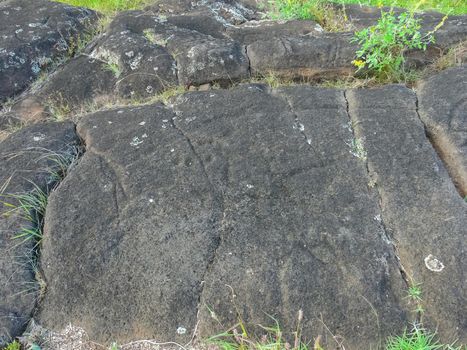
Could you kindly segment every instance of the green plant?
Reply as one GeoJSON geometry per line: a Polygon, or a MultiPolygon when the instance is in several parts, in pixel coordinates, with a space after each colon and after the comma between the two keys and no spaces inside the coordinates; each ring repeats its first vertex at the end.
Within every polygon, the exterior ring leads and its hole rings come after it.
{"type": "Polygon", "coordinates": [[[332,4],[324,0],[271,0],[269,3],[269,17],[273,19],[312,19],[316,21],[324,28],[328,31],[344,31],[350,28],[348,19],[345,12],[345,8],[338,9],[332,6],[332,4]]]}
{"type": "Polygon", "coordinates": [[[422,299],[422,291],[420,287],[420,284],[416,284],[411,286],[408,288],[408,298],[409,298],[415,301],[421,301],[422,299]]]}
{"type": "Polygon", "coordinates": [[[367,159],[367,154],[366,150],[364,146],[363,139],[359,138],[354,138],[347,144],[350,148],[350,153],[354,156],[364,161],[367,159]]]}
{"type": "Polygon", "coordinates": [[[110,347],[109,350],[120,350],[120,349],[117,343],[115,342],[113,342],[110,347]]]}
{"type": "MultiPolygon", "coordinates": [[[[60,180],[64,178],[68,172],[76,163],[81,151],[80,147],[74,147],[65,152],[56,152],[39,149],[45,153],[37,160],[45,160],[48,164],[46,171],[49,175],[45,191],[36,184],[30,181],[32,188],[30,191],[22,193],[9,193],[3,194],[4,187],[0,193],[0,203],[8,209],[3,215],[6,216],[16,214],[26,222],[13,237],[13,239],[21,239],[21,243],[31,240],[36,241],[36,246],[40,244],[42,237],[43,218],[45,214],[49,193],[53,190],[60,180]]],[[[35,269],[37,274],[39,269],[35,269]]]]}
{"type": "Polygon", "coordinates": [[[118,11],[137,9],[143,8],[150,1],[146,0],[57,0],[74,6],[80,6],[90,8],[108,14],[118,11]]]}
{"type": "Polygon", "coordinates": [[[107,62],[104,67],[105,70],[112,72],[116,79],[117,77],[117,79],[121,76],[122,72],[118,64],[119,63],[111,62],[107,62]]]}
{"type": "Polygon", "coordinates": [[[61,95],[55,97],[51,97],[45,101],[44,106],[48,109],[48,113],[52,120],[59,122],[63,121],[68,119],[71,113],[71,107],[61,95]]]}
{"type": "Polygon", "coordinates": [[[1,195],[9,201],[4,200],[0,201],[4,206],[11,209],[2,214],[6,216],[13,214],[18,214],[21,218],[27,222],[27,224],[23,225],[13,239],[21,239],[23,243],[32,239],[39,243],[42,238],[42,222],[48,198],[46,193],[40,188],[36,184],[32,183],[33,188],[32,191],[24,193],[8,194],[1,195]]]}
{"type": "Polygon", "coordinates": [[[406,298],[409,299],[409,303],[415,304],[415,308],[414,312],[419,316],[420,320],[423,315],[424,311],[423,305],[422,302],[423,301],[422,297],[423,295],[420,283],[415,283],[412,278],[409,278],[409,285],[406,298]]]}
{"type": "MultiPolygon", "coordinates": [[[[268,315],[273,320],[273,325],[269,326],[256,325],[264,333],[258,340],[248,332],[244,322],[239,317],[239,322],[228,330],[209,338],[205,342],[210,345],[213,345],[220,349],[227,350],[307,350],[309,345],[301,340],[301,326],[300,322],[303,315],[299,310],[299,320],[296,331],[293,332],[293,344],[287,342],[277,320],[268,315]]],[[[315,349],[322,349],[319,345],[319,341],[315,343],[315,349]]]]}
{"type": "Polygon", "coordinates": [[[429,43],[434,42],[433,31],[422,37],[420,30],[421,26],[420,19],[415,18],[413,12],[409,13],[405,12],[396,16],[392,10],[388,12],[382,11],[381,16],[376,25],[364,29],[355,33],[351,41],[359,44],[360,48],[356,53],[356,59],[352,62],[357,68],[357,73],[363,70],[381,80],[394,80],[399,81],[404,75],[404,53],[409,50],[416,49],[425,50],[429,43]]]}
{"type": "Polygon", "coordinates": [[[435,350],[439,349],[448,350],[461,350],[461,347],[454,348],[453,344],[449,345],[441,344],[435,340],[435,333],[431,333],[425,330],[419,325],[415,325],[410,332],[405,331],[401,336],[396,336],[388,338],[386,348],[386,350],[435,350]]]}
{"type": "Polygon", "coordinates": [[[5,350],[21,350],[21,344],[15,340],[16,341],[14,341],[6,346],[5,350]]]}

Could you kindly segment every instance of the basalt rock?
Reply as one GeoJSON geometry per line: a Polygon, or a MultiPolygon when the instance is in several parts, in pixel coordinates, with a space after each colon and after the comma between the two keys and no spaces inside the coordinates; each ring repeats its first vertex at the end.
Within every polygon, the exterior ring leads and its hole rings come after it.
{"type": "Polygon", "coordinates": [[[76,41],[80,35],[84,34],[96,19],[96,14],[88,9],[73,7],[59,3],[42,0],[9,0],[0,3],[0,103],[15,96],[23,91],[49,66],[66,57],[71,43],[76,41]]]}

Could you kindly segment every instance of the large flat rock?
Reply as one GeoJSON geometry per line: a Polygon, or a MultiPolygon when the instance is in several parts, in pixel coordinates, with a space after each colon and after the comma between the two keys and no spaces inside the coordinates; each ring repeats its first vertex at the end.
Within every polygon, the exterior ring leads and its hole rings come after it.
{"type": "Polygon", "coordinates": [[[367,152],[369,172],[381,197],[382,218],[394,242],[403,267],[409,279],[415,284],[420,284],[423,291],[424,325],[432,329],[436,329],[441,337],[451,342],[457,339],[461,344],[466,342],[467,330],[466,318],[467,310],[467,282],[464,276],[467,265],[466,254],[467,245],[465,241],[467,217],[467,205],[456,190],[452,181],[425,134],[424,127],[416,111],[416,97],[412,90],[396,85],[378,89],[349,91],[347,95],[349,103],[349,113],[367,152]]]}
{"type": "Polygon", "coordinates": [[[70,153],[78,146],[79,142],[72,123],[61,123],[39,124],[24,129],[10,136],[0,144],[0,194],[2,203],[0,207],[0,346],[5,345],[11,338],[21,335],[33,312],[39,292],[39,287],[36,283],[32,263],[34,254],[32,250],[35,244],[31,241],[21,244],[22,239],[13,239],[19,232],[21,228],[31,226],[17,213],[6,216],[11,208],[3,205],[3,201],[16,204],[15,200],[6,196],[10,194],[25,193],[33,189],[34,184],[44,190],[52,185],[50,181],[50,174],[47,170],[54,166],[51,157],[52,152],[63,153],[70,153]]]}
{"type": "Polygon", "coordinates": [[[37,318],[47,327],[58,330],[70,322],[84,328],[91,338],[102,342],[149,338],[186,342],[198,323],[201,338],[218,331],[208,306],[224,324],[236,323],[236,304],[247,323],[270,323],[266,313],[278,318],[285,329],[293,329],[299,309],[304,311],[304,335],[309,339],[320,334],[332,342],[321,321],[333,332],[344,338],[349,349],[359,349],[364,344],[375,344],[387,335],[399,332],[406,323],[405,287],[393,249],[379,220],[381,214],[375,194],[368,190],[365,163],[351,153],[352,136],[343,92],[313,88],[291,88],[269,93],[260,85],[248,85],[229,91],[214,91],[181,95],[170,109],[160,105],[110,110],[89,115],[77,127],[87,146],[87,151],[76,168],[50,197],[46,220],[41,261],[49,287],[37,318]],[[235,306],[231,301],[231,290],[237,295],[235,306]]]}
{"type": "Polygon", "coordinates": [[[70,42],[74,41],[88,29],[96,19],[96,14],[88,9],[73,7],[59,3],[43,0],[8,0],[0,3],[0,35],[1,39],[0,48],[0,103],[15,96],[23,91],[49,66],[59,59],[67,57],[70,42]]]}

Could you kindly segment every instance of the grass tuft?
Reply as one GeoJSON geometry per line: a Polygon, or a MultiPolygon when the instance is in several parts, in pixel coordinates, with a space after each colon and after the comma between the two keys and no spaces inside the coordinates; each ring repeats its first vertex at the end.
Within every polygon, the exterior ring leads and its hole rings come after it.
{"type": "Polygon", "coordinates": [[[85,7],[105,13],[111,13],[119,11],[141,9],[150,1],[146,0],[57,0],[57,1],[75,6],[85,7]]]}
{"type": "Polygon", "coordinates": [[[425,330],[419,326],[415,325],[412,331],[408,332],[406,329],[401,336],[397,336],[391,337],[387,340],[386,350],[450,350],[462,350],[462,347],[454,347],[454,345],[445,345],[438,342],[435,338],[436,333],[431,333],[425,330]]]}
{"type": "Polygon", "coordinates": [[[1,196],[6,199],[0,201],[6,208],[10,208],[3,215],[8,216],[13,214],[17,214],[28,223],[20,228],[19,232],[12,239],[21,239],[21,243],[28,241],[32,239],[38,243],[42,240],[42,222],[48,198],[45,192],[35,184],[31,182],[34,188],[30,192],[11,194],[5,194],[1,196]]]}
{"type": "Polygon", "coordinates": [[[15,341],[12,342],[6,346],[5,350],[21,350],[21,346],[19,342],[15,340],[15,341]]]}

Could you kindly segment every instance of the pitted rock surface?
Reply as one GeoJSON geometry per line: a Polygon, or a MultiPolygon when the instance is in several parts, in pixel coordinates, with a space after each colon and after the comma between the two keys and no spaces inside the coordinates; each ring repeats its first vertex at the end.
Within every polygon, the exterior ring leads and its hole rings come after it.
{"type": "MultiPolygon", "coordinates": [[[[232,286],[247,322],[265,323],[268,319],[259,309],[277,315],[286,327],[292,326],[299,308],[307,315],[306,325],[312,329],[321,313],[328,325],[348,339],[350,345],[376,342],[377,337],[397,331],[406,319],[403,297],[404,286],[391,245],[384,238],[384,229],[376,218],[379,214],[377,199],[367,190],[365,164],[352,155],[348,143],[352,138],[343,92],[317,89],[285,89],[272,94],[266,92],[264,86],[250,85],[231,91],[215,91],[182,95],[170,109],[158,105],[114,110],[90,115],[77,128],[87,144],[87,151],[76,169],[50,198],[41,260],[49,283],[39,319],[47,327],[58,328],[70,319],[86,329],[93,338],[108,341],[115,338],[122,342],[137,337],[186,342],[195,328],[199,308],[200,331],[206,336],[213,330],[213,321],[203,305],[210,305],[224,323],[236,322],[228,285],[232,286]],[[378,331],[369,301],[378,312],[383,328],[378,331]],[[64,269],[60,262],[71,258],[75,263],[64,269]],[[176,333],[179,326],[188,330],[184,337],[176,333]],[[128,302],[130,294],[140,307],[128,302]],[[74,240],[74,247],[63,247],[74,240]],[[62,206],[66,197],[69,205],[62,206]]],[[[315,329],[306,336],[317,336],[315,329]]]]}
{"type": "Polygon", "coordinates": [[[44,190],[52,185],[47,168],[53,167],[53,163],[49,157],[51,152],[62,153],[69,153],[80,144],[72,122],[61,123],[39,124],[21,130],[0,143],[0,160],[1,164],[0,175],[1,200],[0,215],[0,278],[0,346],[4,346],[9,341],[23,332],[33,312],[38,294],[38,286],[30,263],[33,256],[32,250],[35,242],[31,241],[20,244],[22,238],[14,239],[21,227],[31,225],[17,212],[12,212],[10,207],[5,206],[3,202],[17,204],[14,199],[3,196],[7,194],[26,193],[32,190],[34,184],[44,190]]]}
{"type": "Polygon", "coordinates": [[[71,42],[86,30],[96,18],[96,14],[92,11],[87,9],[68,6],[63,4],[42,0],[9,0],[0,3],[0,103],[15,96],[23,91],[49,66],[57,60],[66,56],[71,42]]]}
{"type": "Polygon", "coordinates": [[[459,337],[465,341],[467,325],[465,321],[467,293],[465,289],[466,280],[462,278],[467,262],[465,253],[467,246],[465,239],[467,218],[467,205],[457,192],[451,179],[425,134],[424,127],[417,113],[415,93],[398,85],[383,88],[371,90],[354,90],[347,93],[349,104],[349,113],[356,128],[356,135],[361,138],[367,152],[369,172],[381,197],[382,217],[388,230],[396,243],[401,261],[407,274],[423,285],[424,296],[423,303],[429,306],[424,314],[424,324],[439,331],[446,339],[459,337]],[[451,310],[450,305],[459,305],[451,310]]]}
{"type": "MultiPolygon", "coordinates": [[[[279,321],[284,332],[295,329],[299,310],[303,313],[303,336],[310,341],[320,337],[323,348],[334,348],[337,341],[349,350],[377,348],[387,336],[399,334],[420,316],[413,311],[417,306],[406,297],[410,283],[422,285],[423,324],[447,343],[467,343],[466,228],[467,224],[466,181],[466,66],[461,64],[420,81],[413,90],[401,85],[359,89],[330,89],[304,84],[315,80],[347,77],[355,71],[351,64],[357,47],[350,42],[352,32],[328,33],[315,21],[273,21],[263,19],[259,4],[252,0],[164,0],[140,10],[123,11],[75,57],[69,57],[36,87],[3,106],[0,122],[0,132],[52,117],[53,108],[70,110],[74,123],[40,123],[18,131],[0,143],[0,188],[6,193],[31,191],[30,180],[44,188],[51,185],[45,171],[48,150],[65,153],[82,144],[85,154],[48,199],[39,263],[48,289],[39,301],[36,286],[31,293],[16,293],[23,284],[35,285],[32,270],[23,260],[32,256],[31,245],[16,246],[10,239],[25,224],[20,217],[0,217],[0,344],[21,333],[31,316],[49,330],[58,332],[70,325],[81,328],[89,341],[81,349],[90,350],[93,344],[149,339],[187,343],[195,333],[197,340],[219,333],[238,322],[237,312],[248,325],[271,325],[270,315],[279,321]],[[275,88],[241,81],[268,75],[286,77],[300,84],[275,88]],[[163,98],[157,95],[180,87],[200,90],[163,98]],[[111,100],[114,104],[95,112],[111,100]]],[[[30,61],[20,68],[1,61],[0,73],[2,102],[26,89],[37,76],[24,68],[39,58],[49,62],[62,58],[70,42],[97,21],[94,12],[48,1],[11,0],[0,2],[0,15],[8,45],[6,60],[24,53],[30,61]],[[37,41],[33,36],[42,29],[48,35],[37,41]],[[16,35],[29,35],[22,43],[16,35]]],[[[407,52],[408,64],[422,67],[467,38],[466,16],[450,16],[436,33],[437,41],[426,51],[407,52]]],[[[381,10],[349,5],[345,11],[356,29],[375,23],[381,10]]],[[[436,13],[420,14],[425,34],[444,18],[436,13]]]]}

